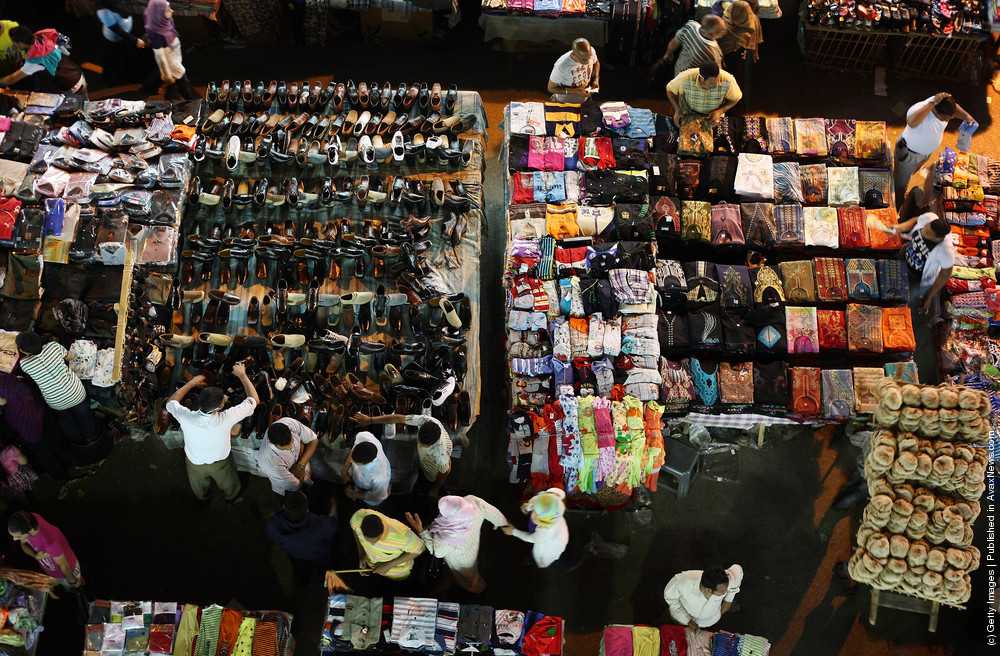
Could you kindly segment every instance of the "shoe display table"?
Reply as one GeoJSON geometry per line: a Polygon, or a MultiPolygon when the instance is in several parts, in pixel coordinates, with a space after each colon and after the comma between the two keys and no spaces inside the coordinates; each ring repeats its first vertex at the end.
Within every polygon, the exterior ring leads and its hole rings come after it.
{"type": "MultiPolygon", "coordinates": [[[[197,162],[184,217],[181,261],[171,296],[173,315],[158,342],[167,367],[159,376],[162,398],[197,372],[237,394],[230,372],[234,362],[245,362],[263,401],[254,416],[243,424],[233,442],[239,468],[256,472],[254,453],[263,430],[277,417],[293,417],[313,428],[325,446],[313,460],[314,476],[339,479],[339,462],[346,452],[341,436],[352,431],[352,414],[433,414],[450,430],[459,456],[465,433],[478,415],[480,394],[479,339],[481,230],[483,221],[482,176],[487,124],[480,95],[430,84],[378,89],[354,84],[283,83],[272,88],[225,82],[209,83],[209,106],[193,154],[197,162]]],[[[414,435],[401,429],[385,444],[400,485],[412,472],[414,435]]],[[[170,445],[179,441],[162,409],[156,426],[170,445]]]]}

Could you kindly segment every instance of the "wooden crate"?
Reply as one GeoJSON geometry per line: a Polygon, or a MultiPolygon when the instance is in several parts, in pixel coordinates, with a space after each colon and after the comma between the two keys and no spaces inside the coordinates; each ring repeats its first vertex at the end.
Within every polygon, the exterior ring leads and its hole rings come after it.
{"type": "Polygon", "coordinates": [[[983,40],[964,36],[953,36],[949,38],[923,34],[910,33],[898,35],[891,48],[890,69],[893,73],[918,77],[955,79],[963,72],[970,59],[982,45],[983,40]]]}
{"type": "Polygon", "coordinates": [[[882,32],[863,32],[807,26],[804,29],[804,59],[807,64],[824,68],[839,70],[853,70],[872,71],[883,56],[889,34],[882,32]]]}

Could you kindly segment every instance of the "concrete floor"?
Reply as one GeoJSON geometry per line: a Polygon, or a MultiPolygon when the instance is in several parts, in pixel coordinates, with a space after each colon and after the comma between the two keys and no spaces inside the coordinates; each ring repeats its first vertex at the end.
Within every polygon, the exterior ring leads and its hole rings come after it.
{"type": "MultiPolygon", "coordinates": [[[[701,477],[683,501],[664,491],[652,495],[651,522],[641,525],[637,513],[570,513],[571,549],[579,551],[595,530],[606,540],[629,545],[623,560],[590,560],[574,571],[541,571],[516,564],[529,553],[528,545],[492,532],[484,536],[481,568],[490,588],[475,602],[560,615],[567,619],[567,656],[594,656],[603,626],[612,623],[661,623],[668,620],[661,590],[675,571],[738,562],[747,571],[738,607],[718,628],[767,636],[775,656],[875,656],[979,653],[986,615],[984,570],[977,572],[968,611],[943,610],[937,634],[928,634],[924,616],[882,610],[877,627],[867,625],[868,595],[847,596],[831,572],[835,562],[847,557],[860,514],[832,511],[832,500],[854,465],[856,453],[839,431],[782,430],[770,432],[763,449],[743,448],[740,482],[724,484],[701,477]]],[[[315,654],[326,596],[318,581],[305,589],[295,584],[283,553],[263,537],[263,523],[277,505],[266,481],[254,478],[246,502],[229,511],[220,500],[203,511],[188,490],[181,451],[167,451],[156,438],[121,443],[93,474],[68,486],[65,498],[57,499],[57,485],[44,478],[33,507],[62,529],[79,553],[92,593],[105,598],[235,603],[249,609],[275,608],[292,612],[299,654],[315,654]]],[[[490,121],[490,152],[498,152],[502,107],[511,100],[542,99],[547,71],[558,51],[504,54],[484,44],[474,31],[465,31],[443,43],[362,42],[355,32],[325,49],[282,46],[231,48],[215,44],[195,48],[184,56],[193,83],[243,78],[438,80],[481,91],[490,121]]],[[[889,121],[892,138],[902,126],[897,104],[904,107],[943,88],[927,81],[888,78],[889,96],[875,97],[872,75],[820,71],[801,67],[794,40],[794,20],[769,23],[745,111],[762,114],[840,116],[889,121]]],[[[483,296],[484,385],[483,413],[471,433],[473,447],[456,468],[451,487],[487,498],[521,525],[518,489],[506,483],[504,422],[502,335],[490,328],[502,311],[500,280],[504,234],[501,173],[496,159],[489,160],[486,181],[488,228],[484,231],[483,296]]],[[[77,61],[101,63],[94,22],[75,24],[61,16],[62,0],[40,0],[36,3],[7,3],[5,16],[34,20],[18,12],[47,11],[57,27],[73,36],[77,61]]],[[[662,111],[668,104],[661,93],[644,87],[642,71],[605,68],[601,95],[662,111]]],[[[76,654],[83,640],[69,603],[52,603],[40,654],[76,654]]],[[[952,84],[946,87],[981,123],[973,149],[1000,153],[988,103],[997,97],[993,90],[952,84]]],[[[356,576],[348,581],[362,594],[422,594],[415,580],[392,586],[356,576]]],[[[338,563],[352,567],[350,537],[344,535],[338,563]]],[[[10,565],[31,565],[8,541],[5,549],[10,565]]],[[[454,588],[441,594],[443,599],[472,603],[474,597],[454,588]]],[[[107,90],[110,95],[130,92],[135,86],[107,90]]],[[[94,74],[91,95],[101,94],[94,74]]],[[[982,548],[986,538],[980,530],[976,543],[982,548]]],[[[921,343],[928,360],[934,349],[921,343]]]]}

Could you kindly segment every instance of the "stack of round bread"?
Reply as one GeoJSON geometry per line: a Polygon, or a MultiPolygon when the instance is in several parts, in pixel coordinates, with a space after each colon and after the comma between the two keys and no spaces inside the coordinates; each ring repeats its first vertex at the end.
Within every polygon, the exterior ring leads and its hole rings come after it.
{"type": "Polygon", "coordinates": [[[941,491],[953,492],[966,499],[978,500],[985,491],[985,474],[988,455],[984,448],[968,444],[939,440],[932,441],[911,432],[894,433],[890,430],[879,428],[872,433],[871,443],[872,448],[865,462],[865,476],[870,481],[884,476],[890,485],[898,485],[908,481],[913,481],[941,491]]]}
{"type": "Polygon", "coordinates": [[[956,548],[933,546],[922,540],[911,541],[903,536],[876,532],[864,528],[858,534],[859,544],[848,563],[848,572],[854,580],[870,584],[879,589],[897,590],[931,600],[952,604],[963,604],[971,597],[970,572],[978,568],[981,554],[976,547],[956,548]]]}
{"type": "Polygon", "coordinates": [[[915,384],[900,384],[889,378],[884,378],[875,386],[879,402],[873,414],[873,420],[877,425],[903,432],[915,433],[920,436],[951,441],[962,441],[984,445],[988,442],[991,407],[989,397],[985,392],[959,386],[923,386],[915,384]]]}

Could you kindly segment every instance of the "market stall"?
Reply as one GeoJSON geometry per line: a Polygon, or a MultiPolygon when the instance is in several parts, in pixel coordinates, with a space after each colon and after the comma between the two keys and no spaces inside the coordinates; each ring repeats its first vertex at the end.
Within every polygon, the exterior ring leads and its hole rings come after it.
{"type": "Polygon", "coordinates": [[[629,29],[634,32],[639,30],[640,2],[629,3],[622,0],[569,0],[545,3],[517,0],[483,0],[479,23],[484,31],[484,41],[503,39],[508,50],[515,49],[517,41],[542,42],[552,40],[571,45],[576,38],[585,38],[596,46],[604,46],[609,40],[609,24],[614,14],[620,13],[619,23],[625,18],[629,29]],[[632,5],[636,10],[634,15],[627,15],[623,9],[625,5],[632,5]]]}
{"type": "Polygon", "coordinates": [[[563,652],[564,622],[561,618],[531,611],[499,609],[484,605],[447,602],[431,598],[400,597],[386,598],[369,598],[345,594],[332,594],[329,599],[321,641],[321,653],[325,655],[364,650],[370,650],[448,655],[468,651],[480,652],[490,650],[496,654],[535,656],[560,656],[563,652]]]}
{"type": "Polygon", "coordinates": [[[662,423],[676,414],[696,423],[699,416],[721,415],[742,421],[847,421],[866,418],[875,409],[874,385],[888,372],[913,369],[914,340],[907,277],[899,257],[900,239],[887,228],[898,223],[891,199],[891,172],[884,124],[847,119],[727,118],[714,130],[676,130],[670,118],[619,103],[567,105],[516,102],[508,108],[505,126],[509,242],[505,257],[510,395],[508,459],[512,482],[565,486],[568,492],[601,498],[632,494],[641,485],[654,490],[664,456],[662,423]]]}
{"type": "Polygon", "coordinates": [[[952,79],[964,74],[971,59],[984,44],[990,32],[987,4],[983,2],[963,3],[951,0],[929,6],[919,2],[906,2],[891,6],[856,5],[852,2],[802,3],[801,15],[805,62],[815,66],[837,69],[872,70],[877,66],[883,65],[896,74],[952,79]]]}
{"type": "MultiPolygon", "coordinates": [[[[245,362],[263,403],[233,439],[238,466],[255,472],[254,451],[265,428],[278,417],[294,417],[313,428],[327,448],[313,461],[314,475],[336,477],[347,450],[340,437],[352,429],[352,414],[433,413],[450,430],[458,446],[480,410],[479,311],[482,173],[486,122],[481,100],[477,93],[420,84],[368,89],[367,85],[292,83],[266,99],[232,89],[223,81],[209,84],[209,105],[193,151],[197,165],[187,196],[180,267],[150,272],[146,278],[158,318],[135,360],[155,362],[150,400],[167,398],[174,387],[200,372],[238,396],[240,387],[229,373],[234,362],[245,362]]],[[[414,441],[405,439],[387,443],[386,451],[398,451],[401,476],[410,474],[414,441]]],[[[155,426],[168,444],[179,445],[179,434],[161,405],[155,426]]]]}
{"type": "Polygon", "coordinates": [[[30,656],[37,654],[40,635],[44,631],[43,621],[49,596],[59,584],[55,579],[37,572],[0,567],[0,615],[4,619],[0,632],[0,644],[12,654],[23,654],[30,656]]]}
{"type": "Polygon", "coordinates": [[[91,605],[85,636],[84,656],[118,656],[122,654],[145,654],[152,655],[180,653],[272,654],[278,656],[289,656],[294,653],[294,640],[291,636],[292,615],[281,611],[249,611],[214,605],[204,606],[171,602],[97,600],[91,605]]]}
{"type": "Polygon", "coordinates": [[[673,625],[654,626],[630,625],[612,625],[604,629],[601,642],[601,656],[629,656],[634,653],[661,654],[738,654],[742,656],[767,656],[772,645],[764,637],[720,631],[701,630],[695,633],[683,626],[673,625]]]}
{"type": "Polygon", "coordinates": [[[5,276],[0,298],[0,328],[7,355],[0,368],[5,373],[12,371],[17,351],[13,342],[19,332],[30,330],[59,340],[69,351],[71,369],[85,382],[91,395],[106,405],[114,405],[125,352],[125,317],[133,263],[175,263],[182,189],[188,182],[190,163],[186,154],[193,141],[176,131],[176,125],[198,121],[198,104],[109,100],[84,104],[80,96],[6,91],[0,99],[15,118],[3,118],[4,135],[0,150],[3,185],[0,214],[0,240],[5,276]]]}

